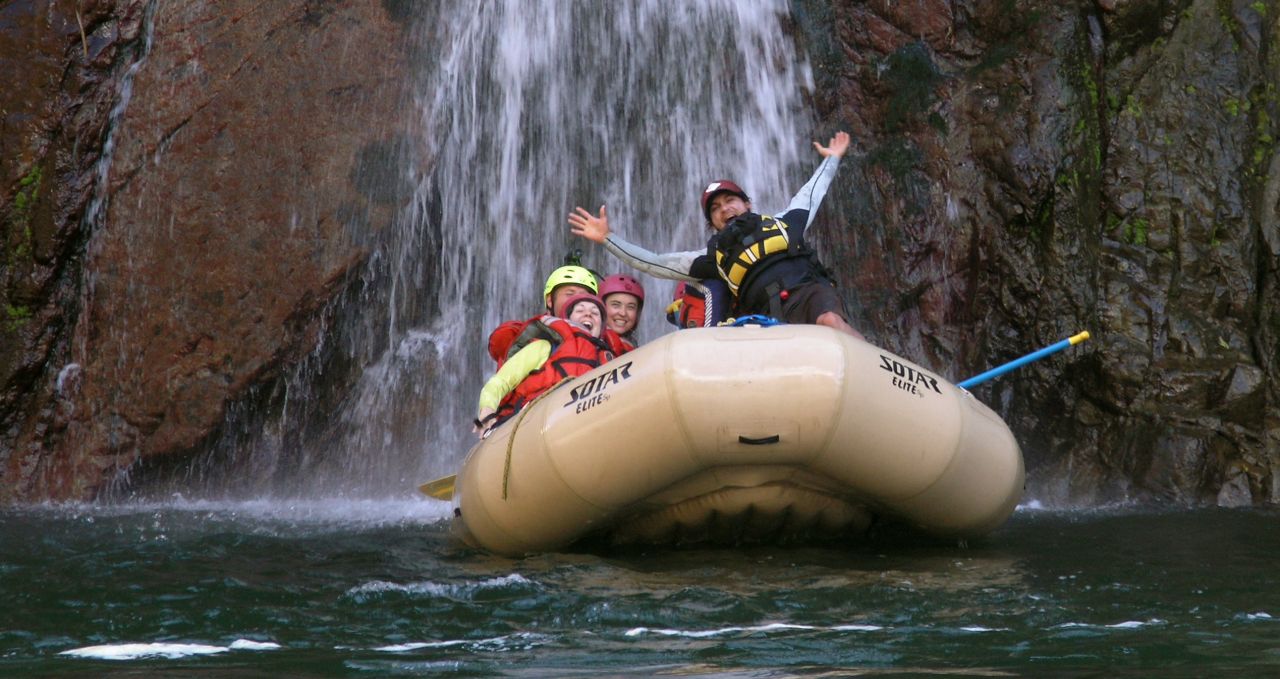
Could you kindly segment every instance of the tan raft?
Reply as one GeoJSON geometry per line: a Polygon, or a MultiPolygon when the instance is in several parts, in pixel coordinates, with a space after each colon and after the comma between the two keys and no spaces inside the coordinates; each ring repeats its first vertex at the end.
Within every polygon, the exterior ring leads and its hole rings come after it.
{"type": "Polygon", "coordinates": [[[653,543],[768,541],[808,536],[844,537],[864,532],[878,517],[890,517],[937,536],[968,538],[991,532],[1009,517],[1022,493],[1024,474],[1021,451],[1003,420],[968,393],[927,370],[872,345],[820,326],[791,326],[693,329],[672,333],[551,391],[475,446],[464,461],[456,483],[454,531],[468,544],[506,555],[558,550],[589,536],[615,543],[653,543]]]}

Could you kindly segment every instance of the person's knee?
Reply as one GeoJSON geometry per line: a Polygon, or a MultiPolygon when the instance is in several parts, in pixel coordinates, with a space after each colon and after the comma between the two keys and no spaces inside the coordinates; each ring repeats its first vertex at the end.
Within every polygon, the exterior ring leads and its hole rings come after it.
{"type": "Polygon", "coordinates": [[[817,324],[826,326],[853,336],[865,341],[865,337],[860,333],[854,329],[836,312],[828,311],[818,316],[816,320],[817,324]]]}
{"type": "Polygon", "coordinates": [[[816,319],[816,324],[822,325],[835,328],[839,328],[843,326],[847,327],[847,323],[836,312],[828,311],[819,315],[816,319]]]}

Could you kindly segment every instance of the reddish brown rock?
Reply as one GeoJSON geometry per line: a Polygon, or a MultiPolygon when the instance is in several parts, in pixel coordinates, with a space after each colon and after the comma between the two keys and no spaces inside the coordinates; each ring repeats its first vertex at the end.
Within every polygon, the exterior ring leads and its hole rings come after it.
{"type": "MultiPolygon", "coordinates": [[[[49,255],[33,254],[27,273],[9,266],[5,301],[30,309],[31,320],[5,337],[26,350],[6,361],[1,499],[84,498],[137,459],[189,451],[219,425],[230,402],[315,346],[318,313],[365,255],[348,237],[350,215],[359,214],[371,230],[387,222],[395,206],[353,181],[362,155],[397,138],[394,112],[403,99],[403,29],[387,11],[388,3],[235,2],[158,4],[153,18],[144,15],[145,2],[90,3],[76,20],[76,3],[9,3],[5,37],[26,38],[2,58],[35,64],[30,88],[5,102],[5,181],[43,169],[45,176],[74,178],[63,192],[39,194],[39,210],[26,220],[47,235],[49,255]],[[91,214],[93,166],[107,138],[116,148],[107,176],[102,220],[91,214]],[[56,390],[57,376],[73,364],[74,378],[56,390]],[[16,154],[6,146],[14,138],[26,141],[16,154]],[[53,279],[60,274],[75,279],[59,289],[53,279]],[[10,106],[26,106],[30,114],[15,116],[10,106]],[[112,122],[109,108],[121,105],[123,113],[112,122]],[[57,80],[69,62],[71,77],[57,80]],[[36,328],[55,328],[43,338],[36,328]]],[[[26,237],[10,231],[9,244],[26,237]]]]}

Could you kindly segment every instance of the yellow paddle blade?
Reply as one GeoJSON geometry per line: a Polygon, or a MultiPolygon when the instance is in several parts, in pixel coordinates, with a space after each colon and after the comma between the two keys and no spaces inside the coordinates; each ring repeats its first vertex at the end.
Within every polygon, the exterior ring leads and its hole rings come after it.
{"type": "Polygon", "coordinates": [[[448,501],[452,499],[455,487],[456,475],[451,475],[422,484],[418,489],[424,494],[433,498],[444,501],[448,501]]]}

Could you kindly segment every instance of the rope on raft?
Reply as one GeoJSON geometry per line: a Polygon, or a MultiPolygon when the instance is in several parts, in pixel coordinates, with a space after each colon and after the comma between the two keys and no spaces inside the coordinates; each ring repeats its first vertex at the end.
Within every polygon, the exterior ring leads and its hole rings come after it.
{"type": "Polygon", "coordinates": [[[573,377],[565,377],[541,394],[533,399],[523,407],[512,425],[511,434],[508,439],[502,484],[502,499],[506,500],[508,496],[508,489],[514,443],[517,432],[526,415],[537,402],[557,389],[561,385],[573,379],[573,377]]]}

